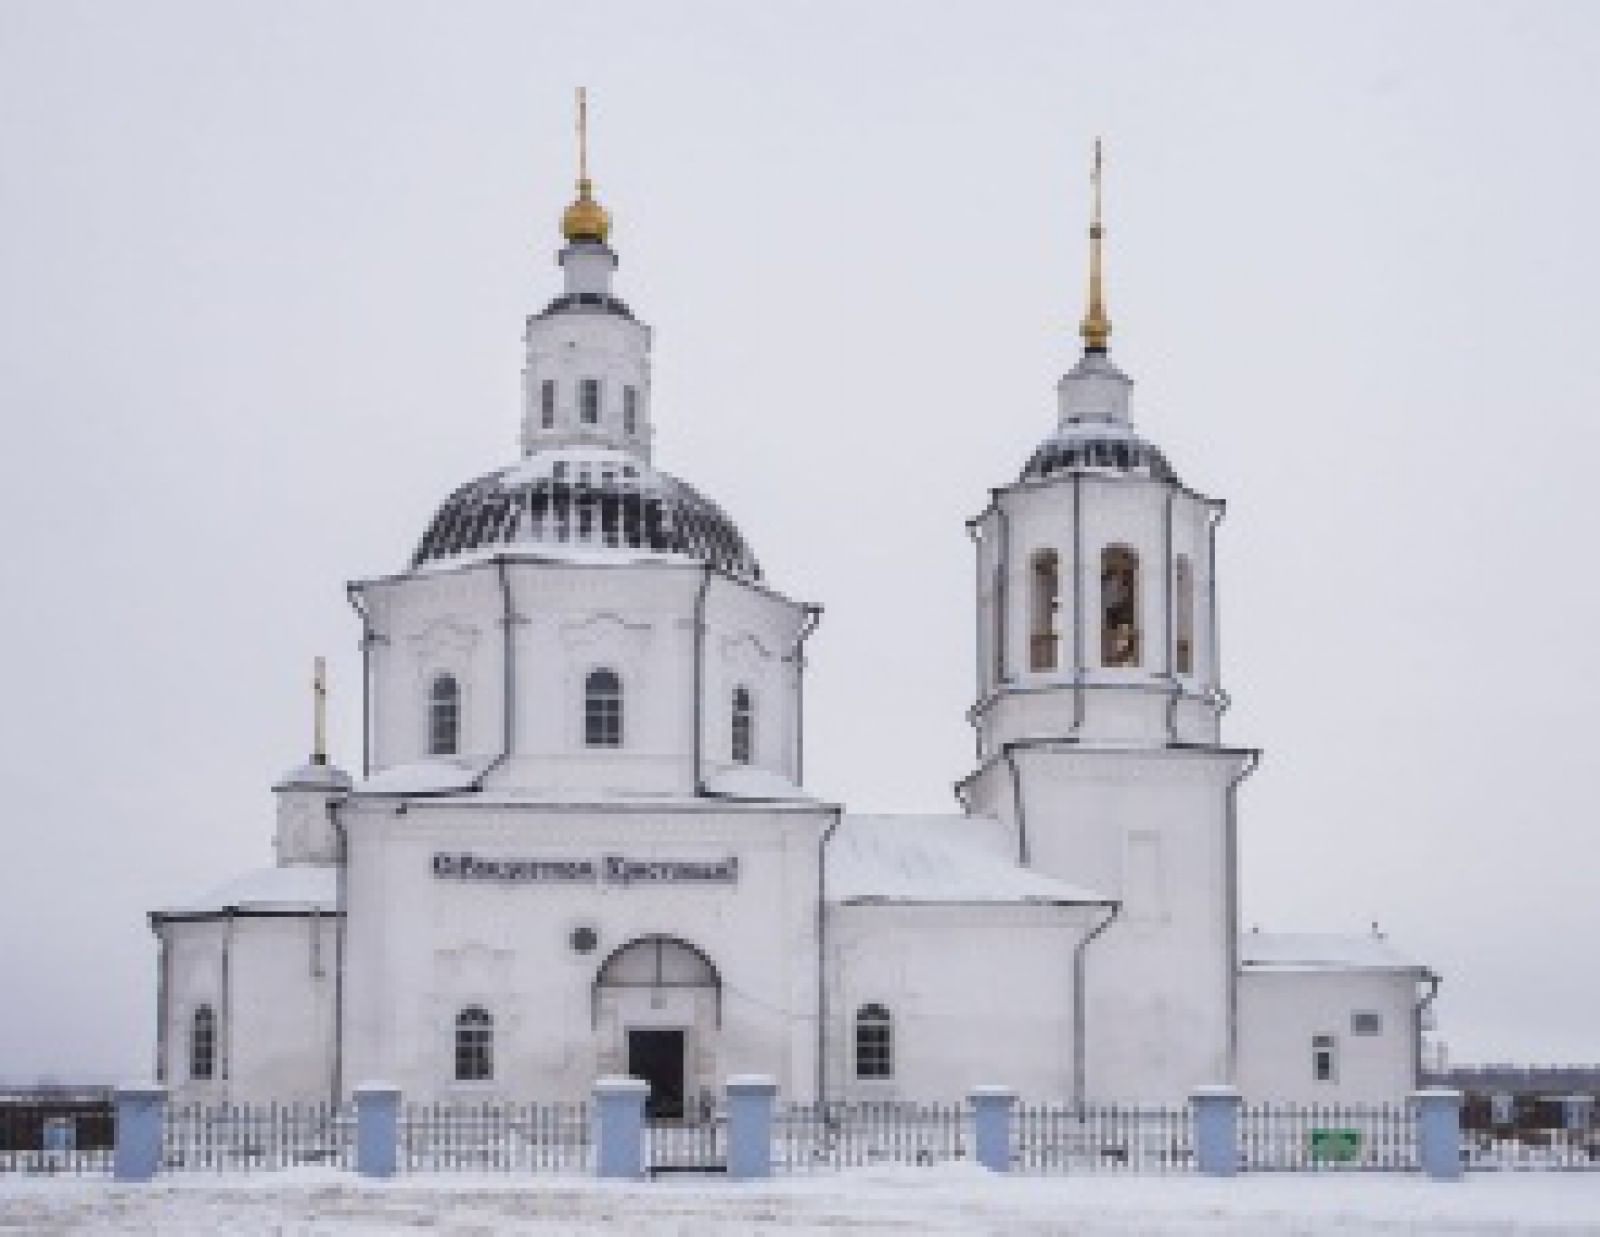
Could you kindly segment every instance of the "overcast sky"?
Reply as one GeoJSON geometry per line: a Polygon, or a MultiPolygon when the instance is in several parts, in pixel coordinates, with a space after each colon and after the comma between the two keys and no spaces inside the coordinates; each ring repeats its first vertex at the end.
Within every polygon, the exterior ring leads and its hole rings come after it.
{"type": "Polygon", "coordinates": [[[143,913],[271,861],[272,779],[308,752],[310,659],[330,656],[338,758],[359,763],[357,628],[342,583],[402,566],[436,504],[458,483],[515,457],[522,317],[556,288],[557,217],[572,192],[571,88],[591,87],[595,173],[622,261],[618,290],[655,329],[657,458],[728,508],[780,589],[827,606],[808,681],[808,783],[860,810],[947,810],[971,759],[972,563],[963,525],[1053,425],[1053,383],[1077,352],[1090,142],[1105,135],[1113,355],[1137,380],[1135,418],[1192,486],[1230,502],[1219,545],[1227,739],[1267,752],[1240,800],[1246,926],[1364,931],[1372,921],[1444,975],[1441,1027],[1457,1059],[1600,1060],[1595,750],[1600,692],[1600,597],[1593,552],[1600,411],[1600,7],[1590,4],[1111,4],[97,3],[0,1],[0,527],[5,549],[0,736],[0,1077],[143,1074],[151,1066],[155,950],[143,913]]]}

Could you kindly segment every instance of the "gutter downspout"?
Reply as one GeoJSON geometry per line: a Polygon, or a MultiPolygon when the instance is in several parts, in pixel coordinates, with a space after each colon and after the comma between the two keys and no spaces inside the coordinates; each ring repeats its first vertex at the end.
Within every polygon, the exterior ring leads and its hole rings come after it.
{"type": "Polygon", "coordinates": [[[827,915],[826,892],[827,847],[842,818],[843,808],[836,806],[833,810],[833,819],[820,836],[818,849],[817,960],[817,1027],[815,1073],[815,1100],[820,1104],[828,1101],[827,1036],[829,1009],[827,994],[827,915]]]}
{"type": "Polygon", "coordinates": [[[1216,531],[1226,512],[1225,504],[1217,503],[1208,511],[1207,580],[1207,614],[1209,630],[1209,677],[1213,695],[1220,707],[1219,711],[1226,711],[1230,703],[1226,693],[1221,686],[1220,657],[1220,626],[1218,604],[1216,531]]]}
{"type": "Polygon", "coordinates": [[[1225,922],[1227,970],[1227,1010],[1228,1024],[1224,1080],[1233,1085],[1237,1080],[1239,1025],[1238,1009],[1239,957],[1237,801],[1237,790],[1241,783],[1259,767],[1261,756],[1260,749],[1251,749],[1246,762],[1230,780],[1225,795],[1225,819],[1224,861],[1226,876],[1225,922]]]}
{"type": "Polygon", "coordinates": [[[693,647],[692,769],[694,793],[696,797],[709,797],[703,774],[703,700],[704,678],[705,606],[713,571],[711,565],[702,565],[702,578],[695,598],[693,647]]]}
{"type": "Polygon", "coordinates": [[[343,1052],[345,967],[349,853],[347,831],[339,811],[342,803],[331,798],[326,805],[327,814],[337,840],[336,861],[336,893],[334,1007],[333,1049],[331,1060],[330,1103],[335,1109],[339,1105],[343,1088],[343,1052]]]}
{"type": "Polygon", "coordinates": [[[809,637],[818,629],[823,613],[823,606],[813,603],[803,603],[805,620],[787,659],[795,666],[795,725],[794,748],[794,781],[797,786],[803,786],[804,759],[804,673],[805,667],[804,646],[809,637]]]}
{"type": "Polygon", "coordinates": [[[997,687],[1011,680],[1008,671],[1008,652],[1009,602],[1010,588],[1009,584],[1011,539],[1009,514],[1000,500],[1000,494],[997,490],[993,495],[994,506],[999,522],[999,543],[997,560],[995,601],[996,609],[995,637],[996,645],[995,680],[997,687]]]}
{"type": "Polygon", "coordinates": [[[1026,815],[1019,768],[1015,756],[1015,743],[1004,743],[1001,750],[1002,756],[1008,766],[1012,789],[1014,813],[1017,825],[1018,861],[1023,866],[1030,866],[1030,849],[1027,830],[1026,815]]]}
{"type": "Polygon", "coordinates": [[[1442,977],[1428,970],[1424,976],[1424,980],[1429,986],[1428,992],[1416,1003],[1414,1017],[1413,1088],[1420,1088],[1424,1085],[1423,1080],[1422,1045],[1424,1013],[1437,997],[1442,983],[1442,977]]]}
{"type": "Polygon", "coordinates": [[[157,1082],[165,1082],[167,1075],[167,1058],[169,1049],[170,1023],[168,1004],[170,988],[170,948],[165,926],[156,914],[151,914],[150,919],[152,929],[158,938],[158,973],[157,977],[158,997],[155,1078],[157,1082]]]}
{"type": "Polygon", "coordinates": [[[481,790],[487,777],[508,759],[513,749],[514,737],[515,697],[514,626],[516,619],[507,572],[507,559],[498,556],[494,561],[502,600],[502,748],[473,781],[473,790],[481,790]]]}
{"type": "MultiPolygon", "coordinates": [[[[979,700],[983,698],[986,668],[984,652],[983,611],[983,587],[984,581],[982,543],[980,528],[981,516],[966,521],[965,528],[974,548],[974,635],[975,681],[979,700]]],[[[983,754],[982,734],[979,726],[974,724],[975,760],[981,761],[983,754]]]]}
{"type": "Polygon", "coordinates": [[[370,626],[370,615],[362,596],[354,585],[347,585],[347,599],[360,618],[362,625],[362,637],[360,643],[362,662],[361,706],[362,714],[362,779],[370,776],[371,753],[370,732],[370,651],[375,638],[370,626]]]}
{"type": "Polygon", "coordinates": [[[1076,735],[1081,729],[1084,718],[1083,678],[1084,674],[1082,536],[1081,501],[1081,476],[1075,473],[1072,477],[1073,539],[1073,722],[1069,734],[1076,735]]]}
{"type": "Polygon", "coordinates": [[[1165,616],[1164,666],[1165,676],[1172,686],[1166,710],[1166,720],[1169,744],[1177,741],[1176,713],[1182,689],[1176,674],[1174,660],[1174,604],[1175,566],[1173,548],[1173,507],[1176,495],[1175,488],[1168,486],[1164,515],[1164,551],[1165,567],[1164,604],[1165,616]]]}
{"type": "Polygon", "coordinates": [[[233,1040],[232,962],[231,958],[235,924],[235,908],[227,907],[224,914],[224,934],[221,955],[222,1050],[220,1075],[225,1084],[224,1093],[225,1097],[231,1093],[232,1044],[233,1040]]]}
{"type": "Polygon", "coordinates": [[[1074,1104],[1081,1110],[1085,1102],[1087,1043],[1086,974],[1085,955],[1088,947],[1109,928],[1121,911],[1121,903],[1111,902],[1105,918],[1074,948],[1072,977],[1074,1001],[1073,1092],[1074,1104]]]}

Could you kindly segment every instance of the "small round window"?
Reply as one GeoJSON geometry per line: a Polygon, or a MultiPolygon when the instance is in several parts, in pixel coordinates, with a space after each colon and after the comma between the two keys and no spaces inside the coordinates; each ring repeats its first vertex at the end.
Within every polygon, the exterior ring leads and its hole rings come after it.
{"type": "Polygon", "coordinates": [[[598,944],[598,933],[592,926],[584,925],[572,930],[569,940],[572,949],[579,954],[588,954],[593,952],[598,944]]]}

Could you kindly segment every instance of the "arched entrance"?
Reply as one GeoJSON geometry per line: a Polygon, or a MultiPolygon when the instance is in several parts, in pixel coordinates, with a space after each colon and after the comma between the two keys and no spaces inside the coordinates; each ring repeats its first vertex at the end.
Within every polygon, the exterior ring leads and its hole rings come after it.
{"type": "Polygon", "coordinates": [[[593,1022],[600,1041],[600,1063],[603,1072],[625,1072],[651,1084],[648,1114],[655,1119],[680,1119],[694,1115],[709,1103],[715,1079],[716,1043],[721,1020],[722,985],[716,968],[700,949],[676,937],[654,935],[633,939],[612,952],[598,968],[593,988],[593,1022]]]}

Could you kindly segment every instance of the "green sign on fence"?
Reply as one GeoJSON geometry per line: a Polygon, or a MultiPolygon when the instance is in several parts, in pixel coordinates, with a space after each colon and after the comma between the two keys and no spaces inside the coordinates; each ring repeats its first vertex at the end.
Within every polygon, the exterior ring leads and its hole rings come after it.
{"type": "Polygon", "coordinates": [[[1309,1133],[1310,1152],[1312,1159],[1338,1163],[1350,1162],[1360,1158],[1362,1138],[1360,1130],[1346,1128],[1314,1128],[1309,1133]]]}

